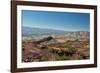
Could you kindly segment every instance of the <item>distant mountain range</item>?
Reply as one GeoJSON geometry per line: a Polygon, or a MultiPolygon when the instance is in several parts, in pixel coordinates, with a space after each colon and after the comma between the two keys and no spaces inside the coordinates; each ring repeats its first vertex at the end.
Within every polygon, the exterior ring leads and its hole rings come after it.
{"type": "Polygon", "coordinates": [[[46,35],[59,34],[65,34],[67,32],[65,31],[60,30],[48,29],[37,28],[29,27],[22,27],[22,34],[23,36],[36,35],[46,35]]]}
{"type": "Polygon", "coordinates": [[[22,27],[22,36],[26,36],[37,35],[63,35],[64,34],[69,35],[73,35],[71,36],[76,35],[88,35],[89,37],[89,32],[87,31],[72,31],[74,32],[70,31],[64,31],[60,30],[48,29],[39,28],[27,27],[23,26],[25,27],[22,27]]]}

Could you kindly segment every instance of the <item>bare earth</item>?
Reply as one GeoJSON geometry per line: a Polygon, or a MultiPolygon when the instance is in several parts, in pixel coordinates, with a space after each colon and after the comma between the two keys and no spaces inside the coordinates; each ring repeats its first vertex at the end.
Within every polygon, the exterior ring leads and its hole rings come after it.
{"type": "Polygon", "coordinates": [[[81,38],[77,39],[79,38],[67,37],[62,35],[61,37],[60,35],[54,36],[55,35],[47,36],[49,35],[41,36],[43,35],[39,36],[34,36],[34,35],[30,37],[23,37],[22,44],[22,62],[32,62],[47,61],[54,61],[69,60],[78,60],[89,59],[90,55],[89,39],[86,37],[84,37],[80,39],[81,38]]]}

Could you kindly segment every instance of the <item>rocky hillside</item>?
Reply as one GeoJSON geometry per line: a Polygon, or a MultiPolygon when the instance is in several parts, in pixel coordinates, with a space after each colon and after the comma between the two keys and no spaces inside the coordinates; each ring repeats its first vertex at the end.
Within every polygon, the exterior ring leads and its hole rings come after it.
{"type": "MultiPolygon", "coordinates": [[[[53,37],[51,36],[47,36],[49,37],[45,37],[38,40],[28,39],[29,40],[25,39],[23,40],[22,45],[23,48],[22,49],[23,52],[22,55],[23,58],[22,59],[23,62],[32,62],[36,61],[34,62],[43,61],[51,61],[66,60],[78,60],[85,59],[89,59],[89,40],[81,40],[83,41],[77,40],[67,40],[67,41],[65,40],[64,42],[60,42],[59,43],[58,38],[53,37]]],[[[61,36],[59,39],[62,39],[61,36]]]]}

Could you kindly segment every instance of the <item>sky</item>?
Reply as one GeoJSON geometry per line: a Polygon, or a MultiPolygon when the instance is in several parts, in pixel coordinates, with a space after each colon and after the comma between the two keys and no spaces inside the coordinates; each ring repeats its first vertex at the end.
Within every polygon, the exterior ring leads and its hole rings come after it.
{"type": "Polygon", "coordinates": [[[90,23],[90,14],[88,13],[82,13],[68,12],[59,12],[45,11],[38,11],[26,10],[22,10],[22,26],[33,27],[39,28],[54,29],[58,30],[71,31],[89,31],[90,27],[89,29],[90,23]]]}

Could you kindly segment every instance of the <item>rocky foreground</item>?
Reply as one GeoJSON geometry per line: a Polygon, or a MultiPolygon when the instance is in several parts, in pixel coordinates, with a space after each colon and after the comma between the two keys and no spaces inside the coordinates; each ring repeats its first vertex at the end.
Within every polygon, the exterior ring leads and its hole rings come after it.
{"type": "Polygon", "coordinates": [[[41,36],[40,40],[37,36],[38,40],[34,38],[36,38],[37,37],[25,38],[23,39],[22,46],[22,61],[25,62],[32,62],[47,61],[54,61],[69,60],[76,60],[89,59],[90,56],[89,51],[90,51],[89,44],[89,39],[84,39],[80,40],[78,39],[70,40],[72,39],[67,40],[69,39],[62,37],[57,38],[59,37],[48,36],[44,37],[41,36]]]}

